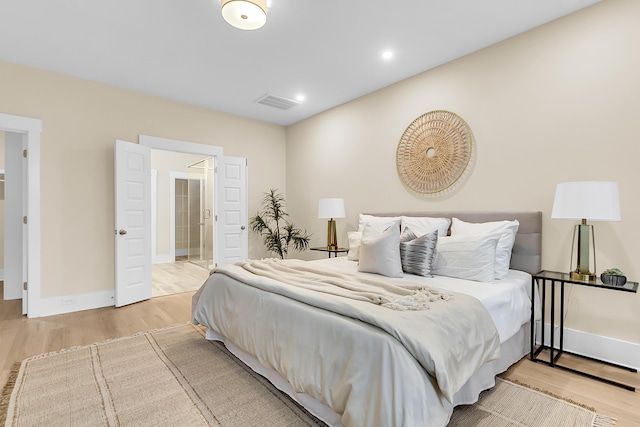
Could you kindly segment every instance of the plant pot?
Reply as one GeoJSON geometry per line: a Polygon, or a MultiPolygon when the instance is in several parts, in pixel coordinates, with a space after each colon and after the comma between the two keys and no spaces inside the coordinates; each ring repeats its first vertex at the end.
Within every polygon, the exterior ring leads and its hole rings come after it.
{"type": "Polygon", "coordinates": [[[604,284],[616,286],[624,286],[627,280],[626,276],[613,275],[607,274],[601,274],[601,280],[604,284]]]}

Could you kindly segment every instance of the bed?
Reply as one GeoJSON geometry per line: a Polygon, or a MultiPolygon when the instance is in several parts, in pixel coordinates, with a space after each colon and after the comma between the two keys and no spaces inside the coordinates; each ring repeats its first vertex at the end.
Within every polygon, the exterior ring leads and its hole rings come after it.
{"type": "MultiPolygon", "coordinates": [[[[509,269],[504,279],[486,282],[439,276],[430,278],[406,274],[402,279],[383,279],[393,286],[409,283],[429,291],[442,292],[444,303],[431,295],[426,310],[399,311],[350,297],[321,293],[280,282],[275,276],[257,277],[239,266],[226,266],[215,270],[193,298],[193,322],[207,327],[207,339],[222,341],[233,354],[328,425],[337,426],[447,425],[455,405],[475,403],[481,391],[495,386],[495,376],[523,357],[528,351],[531,305],[538,295],[531,296],[531,274],[540,271],[541,253],[541,212],[429,212],[402,214],[376,214],[377,217],[454,218],[473,224],[516,219],[519,224],[511,253],[509,269]],[[455,306],[458,311],[445,317],[455,306]]],[[[358,272],[358,262],[339,257],[306,263],[311,274],[321,270],[331,277],[363,276],[375,285],[380,275],[358,272]]]]}

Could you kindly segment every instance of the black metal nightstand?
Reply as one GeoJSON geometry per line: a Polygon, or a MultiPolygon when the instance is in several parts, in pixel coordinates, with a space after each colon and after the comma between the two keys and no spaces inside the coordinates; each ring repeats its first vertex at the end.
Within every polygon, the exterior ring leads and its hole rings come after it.
{"type": "Polygon", "coordinates": [[[328,252],[328,257],[331,258],[331,257],[332,252],[336,258],[339,252],[340,253],[345,253],[349,251],[349,249],[347,248],[338,248],[318,247],[312,247],[314,248],[310,248],[310,250],[317,251],[328,252]]]}
{"type": "Polygon", "coordinates": [[[624,286],[607,285],[598,280],[591,282],[586,282],[572,279],[568,273],[544,270],[532,276],[532,295],[535,295],[536,282],[540,280],[541,292],[541,309],[542,315],[541,326],[541,344],[536,350],[535,343],[535,308],[532,303],[531,316],[531,348],[530,359],[535,362],[542,363],[613,385],[624,388],[631,391],[635,391],[635,387],[574,369],[558,364],[558,359],[565,353],[602,363],[632,372],[637,372],[637,369],[619,365],[566,351],[563,349],[564,333],[564,318],[565,306],[564,302],[565,284],[595,287],[612,290],[636,293],[638,289],[638,282],[627,281],[624,286]],[[545,345],[545,333],[544,329],[546,286],[547,282],[551,282],[550,321],[551,325],[550,332],[550,345],[545,345]],[[555,306],[555,294],[556,284],[560,284],[560,331],[559,348],[555,348],[554,344],[555,306]],[[545,349],[549,350],[549,361],[543,360],[536,357],[545,349]]]}

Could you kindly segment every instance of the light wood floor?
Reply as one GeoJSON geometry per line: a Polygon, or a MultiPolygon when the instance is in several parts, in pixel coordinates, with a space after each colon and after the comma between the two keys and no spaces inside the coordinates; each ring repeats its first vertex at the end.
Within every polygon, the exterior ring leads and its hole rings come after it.
{"type": "MultiPolygon", "coordinates": [[[[514,380],[594,408],[598,412],[618,419],[617,427],[640,426],[640,391],[633,392],[568,372],[523,359],[513,366],[501,376],[506,379],[514,380]]],[[[561,359],[563,363],[577,369],[589,371],[595,375],[604,376],[635,387],[640,389],[640,378],[638,374],[606,366],[598,363],[576,358],[564,354],[561,359]]]]}
{"type": "MultiPolygon", "coordinates": [[[[4,386],[13,363],[38,354],[129,335],[139,332],[189,322],[192,292],[156,298],[121,308],[104,308],[29,320],[21,314],[21,301],[0,301],[0,387],[4,386]]],[[[631,392],[523,359],[501,376],[595,407],[598,412],[618,418],[618,427],[640,426],[640,392],[631,392]]],[[[638,374],[622,373],[618,379],[640,388],[640,378],[638,374]]],[[[597,374],[612,370],[599,364],[595,366],[597,374]]]]}
{"type": "Polygon", "coordinates": [[[205,282],[209,275],[209,270],[182,259],[177,258],[176,262],[168,263],[153,264],[152,269],[152,297],[176,294],[177,293],[195,291],[205,282]]]}

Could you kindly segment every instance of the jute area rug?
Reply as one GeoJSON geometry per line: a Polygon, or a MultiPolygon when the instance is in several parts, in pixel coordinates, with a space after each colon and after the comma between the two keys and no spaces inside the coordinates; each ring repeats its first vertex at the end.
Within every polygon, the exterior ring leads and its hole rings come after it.
{"type": "MultiPolygon", "coordinates": [[[[321,422],[231,355],[222,344],[206,341],[201,330],[191,325],[183,325],[27,359],[17,366],[0,398],[0,425],[13,426],[192,426],[323,426],[321,422]]],[[[477,404],[456,408],[449,426],[611,426],[615,421],[587,409],[499,379],[495,388],[483,393],[477,404]]]]}

